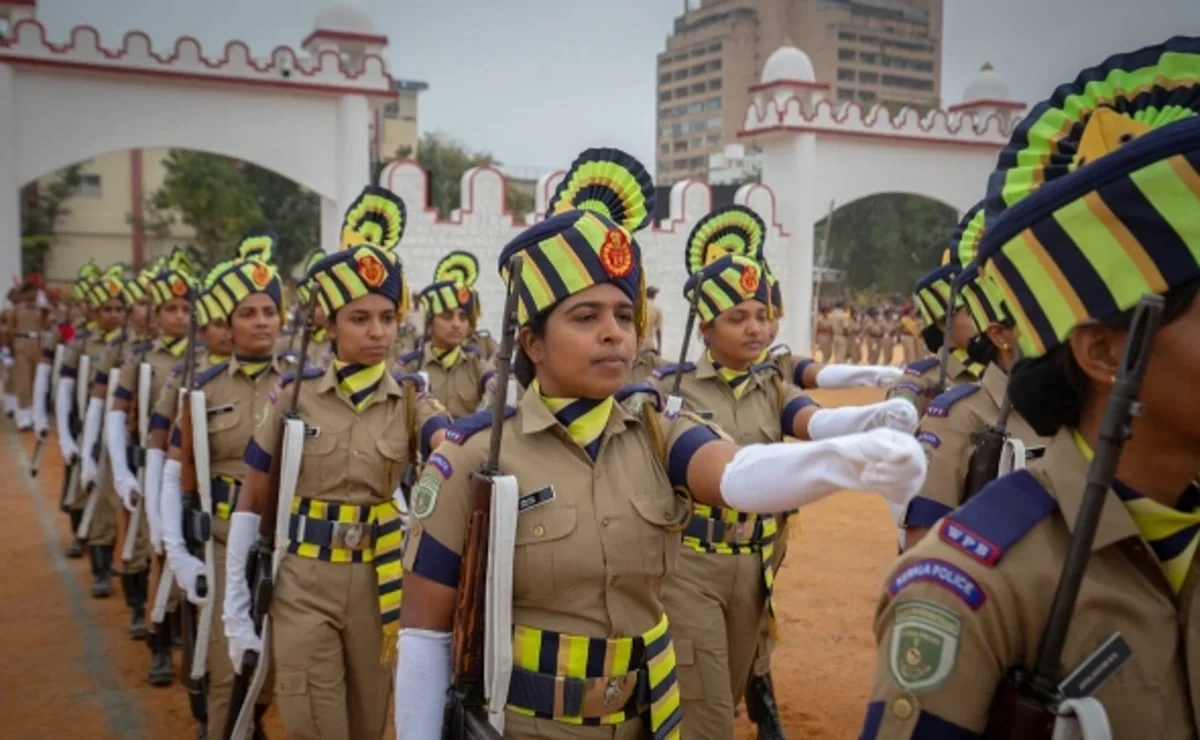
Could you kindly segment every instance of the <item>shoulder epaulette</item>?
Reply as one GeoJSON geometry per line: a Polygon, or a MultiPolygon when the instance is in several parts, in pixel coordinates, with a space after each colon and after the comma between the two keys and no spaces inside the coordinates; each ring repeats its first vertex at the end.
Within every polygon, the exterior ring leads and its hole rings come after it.
{"type": "Polygon", "coordinates": [[[197,374],[195,382],[195,388],[199,389],[224,372],[228,368],[229,364],[227,361],[211,367],[197,374]]]}
{"type": "Polygon", "coordinates": [[[961,507],[947,515],[939,526],[940,539],[969,557],[989,567],[998,563],[1005,552],[1018,542],[1040,522],[1057,509],[1057,502],[1037,479],[1028,470],[1020,470],[993,481],[961,507]]]}
{"type": "Polygon", "coordinates": [[[486,329],[480,329],[476,331],[476,336],[483,338],[490,338],[490,331],[486,329]]]}
{"type": "Polygon", "coordinates": [[[751,364],[750,371],[755,374],[762,373],[772,373],[780,375],[782,378],[782,370],[779,365],[772,361],[768,361],[752,365],[751,364]]]}
{"type": "Polygon", "coordinates": [[[946,417],[953,406],[960,401],[970,396],[979,390],[981,386],[974,384],[963,384],[954,387],[944,392],[935,398],[927,405],[926,414],[935,417],[946,417]]]}
{"type": "Polygon", "coordinates": [[[405,365],[420,359],[423,353],[422,349],[415,349],[399,357],[398,362],[405,365]]]}
{"type": "MultiPolygon", "coordinates": [[[[325,374],[325,370],[320,367],[310,365],[304,368],[303,379],[308,380],[321,377],[325,374]]],[[[285,387],[296,379],[296,371],[288,371],[283,374],[279,380],[280,387],[285,387]]],[[[221,363],[223,364],[217,367],[223,367],[225,363],[221,363]]]]}
{"type": "Polygon", "coordinates": [[[916,361],[906,366],[904,371],[906,374],[918,376],[923,375],[937,367],[939,362],[938,358],[931,357],[916,361]]]}
{"type": "Polygon", "coordinates": [[[150,351],[153,347],[154,342],[152,340],[138,343],[131,348],[132,353],[142,353],[150,351]]]}
{"type": "Polygon", "coordinates": [[[768,351],[768,355],[773,358],[790,355],[791,353],[790,347],[784,343],[773,345],[768,351]]]}
{"type": "Polygon", "coordinates": [[[426,388],[426,382],[424,377],[419,373],[408,373],[401,370],[397,370],[392,373],[393,378],[401,387],[406,383],[414,383],[419,391],[424,391],[426,388]]]}
{"type": "Polygon", "coordinates": [[[667,363],[655,369],[652,373],[653,377],[661,379],[662,378],[668,377],[680,372],[685,373],[696,370],[696,365],[690,362],[680,363],[667,363]]]}
{"type": "MultiPolygon", "coordinates": [[[[460,445],[465,444],[468,439],[480,432],[492,426],[493,413],[490,408],[459,419],[452,423],[446,434],[446,439],[460,445]]],[[[505,406],[505,419],[510,418],[516,414],[516,408],[511,406],[505,406]]]]}
{"type": "Polygon", "coordinates": [[[656,409],[660,411],[663,409],[663,403],[662,396],[654,385],[649,382],[640,382],[627,385],[618,390],[615,396],[615,401],[622,404],[631,398],[643,394],[649,395],[652,399],[656,409]]]}
{"type": "Polygon", "coordinates": [[[481,351],[478,346],[473,344],[463,344],[463,351],[469,354],[477,354],[481,351]]]}

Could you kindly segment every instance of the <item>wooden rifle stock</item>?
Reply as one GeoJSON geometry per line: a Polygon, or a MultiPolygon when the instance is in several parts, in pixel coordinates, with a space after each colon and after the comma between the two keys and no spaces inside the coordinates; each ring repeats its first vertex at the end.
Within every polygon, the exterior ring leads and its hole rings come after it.
{"type": "Polygon", "coordinates": [[[1138,398],[1155,337],[1161,323],[1164,299],[1157,295],[1146,295],[1138,304],[1130,328],[1120,369],[1101,423],[1082,501],[1045,627],[1042,632],[1033,672],[1013,670],[998,688],[993,700],[985,733],[986,740],[1051,740],[1055,721],[1054,709],[1063,697],[1057,683],[1064,645],[1103,509],[1126,441],[1132,436],[1132,420],[1139,412],[1138,398]]]}
{"type": "Polygon", "coordinates": [[[984,429],[971,435],[971,441],[976,445],[969,462],[967,476],[965,480],[963,502],[967,501],[989,483],[997,478],[1004,446],[1008,436],[1006,429],[1008,417],[1011,411],[1011,401],[1006,396],[995,423],[987,425],[984,429]]]}
{"type": "Polygon", "coordinates": [[[488,721],[485,685],[486,586],[487,582],[493,478],[498,475],[508,381],[514,350],[517,291],[524,259],[517,254],[509,262],[509,283],[504,310],[503,334],[497,361],[497,391],[492,400],[492,423],[488,457],[480,471],[473,473],[471,480],[471,505],[454,617],[452,652],[452,682],[443,735],[451,740],[499,740],[500,736],[488,721]]]}

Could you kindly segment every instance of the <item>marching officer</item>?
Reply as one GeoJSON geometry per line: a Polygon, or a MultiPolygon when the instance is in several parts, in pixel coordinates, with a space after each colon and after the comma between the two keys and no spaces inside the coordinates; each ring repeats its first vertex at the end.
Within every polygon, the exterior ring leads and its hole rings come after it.
{"type": "Polygon", "coordinates": [[[455,419],[475,413],[487,397],[495,375],[493,366],[482,357],[479,346],[466,343],[469,333],[475,330],[479,316],[478,294],[473,287],[479,272],[477,259],[468,252],[456,251],[443,258],[435,269],[434,282],[419,293],[426,324],[422,347],[400,357],[400,370],[407,373],[423,373],[428,379],[428,389],[455,419]]]}
{"type": "Polygon", "coordinates": [[[662,312],[656,301],[659,290],[656,286],[647,286],[647,334],[640,344],[631,374],[630,381],[635,383],[647,380],[656,368],[661,364],[662,338],[662,312]]]}
{"type": "Polygon", "coordinates": [[[244,453],[246,475],[228,534],[223,621],[230,661],[240,671],[245,650],[263,650],[250,616],[250,591],[245,577],[250,548],[258,538],[260,517],[272,506],[288,527],[290,541],[278,571],[270,610],[275,693],[288,736],[299,740],[381,738],[385,729],[401,597],[401,518],[394,496],[402,471],[439,442],[450,421],[434,397],[420,391],[420,377],[390,374],[388,357],[408,295],[401,266],[393,250],[404,232],[405,214],[401,199],[383,188],[367,187],[347,212],[340,250],[318,261],[307,277],[325,313],[336,354],[328,368],[306,366],[299,375],[289,374],[271,394],[244,453]],[[284,414],[297,414],[307,429],[295,493],[269,490],[284,414]],[[380,244],[365,241],[372,234],[380,244]]]}
{"type": "Polygon", "coordinates": [[[40,343],[44,332],[50,328],[48,305],[41,289],[41,275],[26,275],[9,317],[8,334],[12,342],[13,364],[8,370],[13,380],[13,391],[16,398],[15,417],[18,431],[25,431],[33,428],[33,390],[36,368],[40,355],[40,343]]]}
{"type": "MultiPolygon", "coordinates": [[[[985,277],[995,281],[1014,321],[1022,358],[1012,369],[1008,390],[1015,408],[1038,434],[1053,436],[1042,459],[987,486],[899,559],[877,610],[878,657],[862,738],[993,737],[1012,717],[1011,705],[989,708],[1009,673],[1045,668],[1038,650],[1079,518],[1091,460],[1130,335],[1131,310],[1146,293],[1164,296],[1162,327],[1151,342],[1136,417],[1114,473],[1095,531],[1061,655],[1047,655],[1053,673],[1037,678],[1063,691],[1062,714],[1080,706],[1116,738],[1187,738],[1196,735],[1195,673],[1200,664],[1194,641],[1200,622],[1195,606],[1199,581],[1193,565],[1200,525],[1200,493],[1194,479],[1200,464],[1198,395],[1178,392],[1199,382],[1195,337],[1200,333],[1199,270],[1195,247],[1200,229],[1200,38],[1176,37],[1162,44],[1111,58],[1060,87],[1018,124],[988,183],[986,227],[977,258],[985,277]],[[1097,651],[1113,634],[1124,649],[1097,651]]],[[[1056,717],[1049,710],[1019,737],[1048,737],[1056,717]]]]}
{"type": "MultiPolygon", "coordinates": [[[[520,346],[515,371],[528,392],[498,420],[488,411],[458,421],[429,462],[413,494],[411,533],[405,552],[405,598],[396,691],[396,723],[400,740],[440,737],[450,664],[450,638],[470,510],[470,476],[488,458],[489,426],[503,424],[503,446],[495,463],[502,474],[514,476],[520,488],[511,597],[513,666],[502,735],[511,738],[679,738],[681,729],[680,695],[698,689],[677,679],[676,666],[693,659],[690,646],[675,646],[660,591],[671,582],[690,502],[755,511],[786,510],[826,493],[830,483],[808,456],[832,453],[827,444],[736,446],[708,423],[687,412],[665,417],[651,386],[625,384],[646,322],[642,252],[631,234],[649,222],[654,191],[649,175],[637,161],[616,149],[592,149],[578,157],[553,199],[547,219],[521,233],[501,251],[500,268],[516,295],[520,346]],[[774,457],[771,477],[764,476],[761,454],[774,457]],[[572,686],[569,702],[561,687],[572,686]]],[[[889,430],[875,430],[854,442],[913,464],[904,475],[922,475],[916,442],[889,430]]]]}

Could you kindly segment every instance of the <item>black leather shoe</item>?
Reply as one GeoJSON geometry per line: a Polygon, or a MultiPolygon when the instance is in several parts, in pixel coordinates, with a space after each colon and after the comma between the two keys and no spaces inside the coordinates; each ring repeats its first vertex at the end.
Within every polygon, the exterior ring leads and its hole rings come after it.
{"type": "Polygon", "coordinates": [[[773,690],[770,673],[760,676],[752,676],[748,685],[745,698],[748,716],[757,726],[757,736],[759,740],[786,740],[773,690]]]}

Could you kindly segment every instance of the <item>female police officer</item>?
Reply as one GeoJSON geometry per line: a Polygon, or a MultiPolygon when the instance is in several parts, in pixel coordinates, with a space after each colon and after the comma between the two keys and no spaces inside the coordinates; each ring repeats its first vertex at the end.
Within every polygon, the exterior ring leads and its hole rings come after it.
{"type": "MultiPolygon", "coordinates": [[[[469,477],[487,457],[489,425],[503,423],[504,439],[498,469],[517,478],[521,494],[512,585],[512,608],[514,665],[505,721],[505,737],[602,738],[679,737],[679,711],[672,644],[660,592],[673,571],[688,503],[672,489],[689,490],[698,502],[763,511],[787,509],[839,487],[857,487],[866,460],[889,461],[882,467],[919,479],[924,465],[914,440],[886,429],[844,440],[853,460],[828,443],[739,448],[692,414],[664,418],[650,386],[624,387],[644,323],[644,285],[640,249],[630,233],[649,222],[653,209],[651,178],[637,161],[615,149],[585,151],[563,181],[546,220],[526,230],[501,251],[501,270],[518,297],[515,321],[520,326],[519,381],[528,388],[517,407],[494,421],[489,411],[458,421],[428,465],[413,495],[413,531],[405,551],[406,592],[396,691],[396,722],[401,740],[438,737],[449,674],[449,639],[470,506],[469,477]],[[519,274],[508,268],[513,254],[525,260],[519,274]],[[627,403],[649,392],[640,409],[627,403]],[[770,457],[770,475],[760,466],[770,457]]],[[[901,498],[905,484],[884,474],[878,482],[901,498]]]]}
{"type": "Polygon", "coordinates": [[[1131,655],[1103,680],[1090,668],[1083,682],[1103,706],[1114,738],[1188,738],[1196,736],[1197,572],[1192,568],[1200,526],[1195,472],[1200,469],[1200,342],[1200,302],[1196,301],[1200,259],[1200,38],[1181,38],[1112,58],[1061,87],[1018,125],[989,182],[986,227],[978,258],[1013,314],[1023,357],[1012,370],[1009,392],[1016,408],[1039,434],[1054,435],[1043,459],[990,484],[900,559],[877,611],[878,660],[862,737],[979,737],[989,723],[989,706],[1007,672],[1032,669],[1086,487],[1090,459],[1129,334],[1130,311],[1146,293],[1165,296],[1164,324],[1152,343],[1137,415],[1101,513],[1061,656],[1048,656],[1062,669],[1041,678],[1055,685],[1118,631],[1131,655]]]}
{"type": "Polygon", "coordinates": [[[248,553],[258,536],[260,513],[276,503],[268,481],[284,412],[297,413],[308,429],[292,505],[276,514],[290,525],[288,551],[279,568],[271,610],[276,699],[289,737],[300,739],[380,738],[384,731],[391,683],[390,664],[399,627],[401,528],[393,493],[405,467],[441,438],[450,422],[443,409],[429,394],[418,394],[419,377],[392,377],[387,363],[400,311],[409,304],[401,267],[393,252],[405,225],[403,203],[390,191],[369,186],[348,210],[340,250],[318,262],[307,277],[329,321],[334,359],[328,368],[308,368],[298,377],[288,377],[271,399],[244,454],[249,469],[229,534],[227,568],[228,595],[223,613],[230,658],[239,669],[245,649],[262,649],[250,620],[250,595],[245,576],[248,553]],[[291,409],[292,383],[301,383],[296,409],[291,409]]]}

